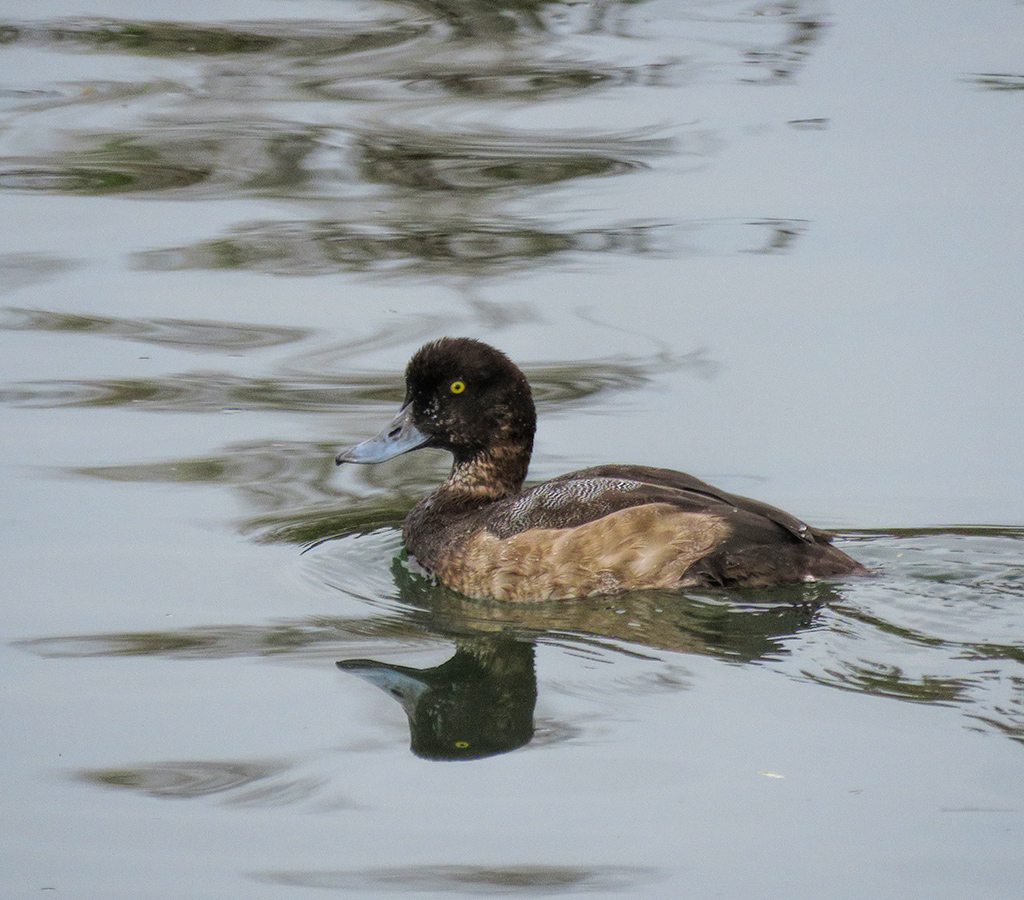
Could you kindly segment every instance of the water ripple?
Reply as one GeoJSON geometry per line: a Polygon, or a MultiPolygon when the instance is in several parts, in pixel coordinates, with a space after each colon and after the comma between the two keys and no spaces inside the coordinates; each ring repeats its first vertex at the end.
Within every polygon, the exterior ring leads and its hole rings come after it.
{"type": "Polygon", "coordinates": [[[82,265],[81,261],[39,253],[0,253],[0,294],[12,292],[27,286],[52,280],[82,265]]]}
{"type": "Polygon", "coordinates": [[[859,541],[852,552],[863,561],[878,568],[879,575],[851,585],[841,603],[822,609],[819,630],[802,638],[783,668],[790,672],[798,665],[801,677],[840,688],[906,700],[956,706],[970,718],[1024,743],[1024,564],[1024,529],[974,527],[961,529],[924,529],[914,533],[879,534],[859,541]]]}
{"type": "Polygon", "coordinates": [[[336,412],[340,407],[395,399],[397,387],[381,385],[379,377],[354,375],[348,378],[324,378],[317,384],[298,379],[275,377],[250,378],[221,372],[189,372],[165,377],[23,382],[0,388],[0,403],[33,408],[78,407],[128,407],[164,412],[236,412],[242,410],[321,412],[336,412]]]}
{"type": "Polygon", "coordinates": [[[994,73],[985,73],[972,76],[974,83],[983,88],[998,91],[1011,91],[1024,90],[1024,74],[994,73]]]}
{"type": "Polygon", "coordinates": [[[356,140],[353,149],[362,175],[367,181],[423,190],[488,191],[511,187],[548,185],[576,178],[614,175],[642,168],[650,157],[667,155],[675,150],[674,141],[651,132],[588,135],[583,133],[531,133],[520,131],[386,128],[366,129],[356,140]]]}
{"type": "Polygon", "coordinates": [[[212,170],[207,168],[179,167],[134,160],[123,160],[118,163],[86,163],[54,164],[44,159],[6,157],[0,175],[0,189],[98,195],[140,191],[147,192],[187,187],[201,183],[210,177],[212,170]]]}
{"type": "Polygon", "coordinates": [[[10,307],[0,310],[0,330],[96,334],[149,344],[175,347],[196,352],[235,352],[281,345],[302,340],[312,333],[310,329],[294,327],[176,319],[109,317],[10,307]]]}
{"type": "Polygon", "coordinates": [[[91,18],[32,23],[0,22],[0,42],[62,48],[77,45],[85,49],[166,57],[268,54],[297,57],[329,57],[363,52],[397,45],[423,34],[424,26],[407,21],[368,25],[310,20],[282,20],[218,25],[91,18]]]}
{"type": "Polygon", "coordinates": [[[44,658],[149,657],[201,660],[237,658],[262,658],[321,663],[342,656],[364,656],[379,650],[381,641],[387,641],[390,651],[421,651],[425,645],[434,646],[440,642],[426,633],[421,625],[390,615],[364,619],[321,616],[259,625],[200,626],[162,631],[56,636],[19,641],[13,645],[44,658]]]}
{"type": "Polygon", "coordinates": [[[322,780],[307,778],[282,778],[290,764],[271,762],[194,761],[174,761],[106,769],[82,769],[77,774],[79,779],[100,786],[134,791],[153,797],[187,799],[223,794],[231,804],[249,806],[278,806],[306,800],[322,786],[322,780]]]}
{"type": "Polygon", "coordinates": [[[587,256],[602,260],[610,256],[708,256],[741,252],[767,254],[787,253],[808,224],[803,220],[695,220],[688,222],[623,222],[600,227],[557,227],[552,223],[527,219],[438,219],[427,223],[404,220],[371,224],[333,220],[265,221],[236,226],[228,234],[194,244],[138,252],[132,257],[137,268],[148,271],[166,271],[232,269],[293,276],[327,275],[342,272],[372,273],[384,276],[420,276],[433,273],[457,275],[494,275],[587,256]]]}
{"type": "Polygon", "coordinates": [[[68,134],[68,147],[34,156],[0,157],[0,189],[95,195],[170,192],[196,198],[245,194],[257,196],[357,196],[375,185],[397,190],[453,191],[470,194],[515,188],[536,190],[579,178],[623,174],[647,167],[651,159],[677,153],[702,157],[717,151],[719,141],[710,133],[696,131],[670,139],[645,129],[619,134],[587,134],[579,131],[535,133],[512,129],[471,130],[421,126],[401,129],[365,122],[332,128],[257,115],[244,118],[213,111],[208,117],[190,120],[149,121],[141,130],[77,131],[68,134]]]}
{"type": "Polygon", "coordinates": [[[658,869],[622,866],[572,866],[538,865],[496,867],[461,865],[416,865],[393,868],[372,868],[357,870],[306,870],[266,872],[253,875],[256,880],[272,884],[349,891],[369,891],[375,894],[401,892],[486,895],[520,895],[529,896],[589,892],[631,892],[664,877],[658,869]]]}
{"type": "MultiPolygon", "coordinates": [[[[164,412],[281,411],[336,414],[347,407],[399,403],[405,394],[401,373],[352,372],[343,376],[305,374],[246,377],[219,371],[181,373],[149,378],[53,380],[14,383],[0,387],[0,404],[33,408],[86,407],[127,407],[164,412]]],[[[718,365],[703,348],[687,353],[658,352],[648,359],[619,356],[580,362],[566,362],[525,367],[538,403],[550,407],[567,406],[594,395],[635,390],[660,373],[690,369],[700,377],[713,376],[718,365]]]]}
{"type": "Polygon", "coordinates": [[[431,54],[428,59],[410,61],[386,73],[371,71],[362,76],[350,71],[328,73],[304,82],[304,87],[317,97],[335,100],[366,100],[420,99],[424,101],[463,100],[550,100],[587,94],[627,85],[665,86],[681,84],[696,79],[694,64],[688,60],[663,60],[635,65],[618,65],[596,61],[512,59],[479,60],[448,45],[443,53],[431,54]]]}
{"type": "Polygon", "coordinates": [[[149,123],[140,131],[79,132],[67,135],[70,147],[35,156],[3,157],[0,161],[0,189],[94,195],[172,192],[190,196],[214,196],[242,190],[257,193],[289,191],[309,181],[311,175],[301,169],[301,160],[316,148],[320,128],[266,120],[239,121],[230,118],[208,121],[167,124],[149,123]]]}

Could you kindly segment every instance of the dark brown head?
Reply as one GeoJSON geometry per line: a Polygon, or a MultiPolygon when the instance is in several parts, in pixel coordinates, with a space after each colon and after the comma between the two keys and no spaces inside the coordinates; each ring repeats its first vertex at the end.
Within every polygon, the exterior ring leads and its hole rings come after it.
{"type": "Polygon", "coordinates": [[[414,354],[406,369],[406,397],[402,409],[390,425],[377,436],[337,456],[337,462],[378,462],[420,447],[434,447],[448,450],[454,455],[456,467],[476,461],[520,460],[522,472],[513,475],[522,481],[532,448],[536,417],[530,387],[523,373],[500,351],[475,339],[446,337],[425,345],[414,354]]]}

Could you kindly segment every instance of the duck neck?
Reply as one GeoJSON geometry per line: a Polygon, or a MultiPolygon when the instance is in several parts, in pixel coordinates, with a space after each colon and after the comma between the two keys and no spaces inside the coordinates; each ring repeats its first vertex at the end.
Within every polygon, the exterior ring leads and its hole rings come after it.
{"type": "Polygon", "coordinates": [[[471,505],[483,505],[501,500],[519,493],[525,480],[532,447],[501,444],[464,459],[456,458],[449,476],[434,492],[471,505]]]}

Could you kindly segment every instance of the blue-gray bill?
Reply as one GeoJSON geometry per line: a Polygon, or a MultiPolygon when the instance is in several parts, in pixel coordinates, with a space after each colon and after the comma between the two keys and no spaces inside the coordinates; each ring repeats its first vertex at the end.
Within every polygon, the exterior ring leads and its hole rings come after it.
{"type": "Polygon", "coordinates": [[[352,463],[377,463],[387,460],[425,445],[431,439],[414,426],[412,420],[412,404],[406,404],[391,422],[376,436],[338,454],[335,464],[352,463]]]}

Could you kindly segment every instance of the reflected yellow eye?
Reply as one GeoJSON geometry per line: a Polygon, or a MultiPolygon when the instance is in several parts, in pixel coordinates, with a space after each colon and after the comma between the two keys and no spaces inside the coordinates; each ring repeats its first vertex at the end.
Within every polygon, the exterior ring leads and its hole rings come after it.
{"type": "Polygon", "coordinates": [[[460,380],[456,380],[450,384],[450,391],[454,394],[460,394],[465,390],[465,386],[464,382],[460,380]]]}

